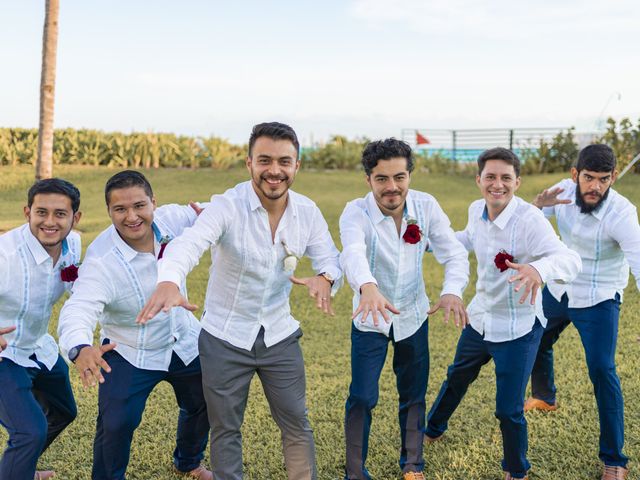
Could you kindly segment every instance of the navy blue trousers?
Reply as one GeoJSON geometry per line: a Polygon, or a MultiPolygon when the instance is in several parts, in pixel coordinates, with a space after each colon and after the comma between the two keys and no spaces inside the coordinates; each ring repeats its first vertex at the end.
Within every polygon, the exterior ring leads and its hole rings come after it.
{"type": "Polygon", "coordinates": [[[33,356],[40,368],[23,367],[6,358],[0,362],[0,423],[7,429],[9,436],[8,445],[0,461],[0,480],[34,479],[38,458],[61,432],[76,418],[77,410],[69,380],[68,367],[59,355],[55,365],[49,370],[33,356]]]}
{"type": "Polygon", "coordinates": [[[179,409],[176,445],[173,456],[175,465],[179,471],[187,472],[199,466],[204,454],[208,439],[209,425],[202,387],[199,357],[187,365],[173,352],[168,372],[136,368],[115,351],[105,353],[104,358],[111,368],[111,373],[104,373],[105,382],[99,385],[98,414],[94,445],[93,480],[121,480],[125,478],[125,472],[129,461],[131,444],[134,432],[140,423],[147,399],[153,389],[162,381],[170,382],[174,390],[179,409]]]}
{"type": "Polygon", "coordinates": [[[543,309],[548,321],[539,349],[532,373],[532,395],[553,405],[556,400],[556,388],[554,380],[553,345],[569,323],[573,323],[579,333],[585,352],[589,375],[593,385],[599,413],[600,429],[600,447],[599,457],[606,465],[617,466],[626,466],[628,459],[622,452],[624,441],[624,412],[623,399],[620,381],[616,373],[615,358],[620,307],[619,297],[585,308],[569,308],[566,293],[559,303],[545,287],[543,294],[543,309]]]}
{"type": "Polygon", "coordinates": [[[393,365],[399,397],[399,420],[401,436],[400,466],[403,471],[423,471],[424,461],[422,453],[424,423],[426,406],[425,401],[429,369],[428,322],[427,320],[412,336],[397,342],[393,341],[393,328],[389,337],[377,332],[363,332],[352,326],[351,339],[352,343],[351,354],[352,379],[346,404],[345,425],[346,451],[346,479],[371,479],[365,466],[368,450],[368,442],[373,410],[377,403],[379,394],[379,379],[386,358],[389,341],[393,342],[394,350],[393,365]]]}
{"type": "Polygon", "coordinates": [[[469,386],[477,377],[481,368],[493,358],[495,366],[496,382],[496,408],[495,415],[500,422],[503,444],[503,455],[502,468],[516,478],[524,478],[530,467],[527,457],[528,443],[527,423],[523,413],[525,391],[543,332],[541,324],[536,321],[531,332],[515,340],[503,342],[493,342],[485,341],[482,335],[469,326],[462,331],[457,347],[453,364],[449,366],[446,379],[427,417],[426,435],[433,438],[440,436],[447,430],[449,420],[464,396],[469,386]]]}

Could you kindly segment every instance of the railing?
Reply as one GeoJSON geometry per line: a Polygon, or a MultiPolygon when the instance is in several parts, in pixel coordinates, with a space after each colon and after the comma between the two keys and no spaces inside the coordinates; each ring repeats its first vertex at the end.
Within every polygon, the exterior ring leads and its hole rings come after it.
{"type": "Polygon", "coordinates": [[[568,128],[558,127],[549,127],[545,128],[491,129],[438,130],[434,129],[402,129],[402,139],[407,142],[415,149],[429,155],[438,153],[455,161],[466,162],[475,161],[480,153],[486,149],[498,146],[508,148],[519,155],[523,150],[535,150],[541,141],[550,142],[557,133],[568,131],[568,128]]]}

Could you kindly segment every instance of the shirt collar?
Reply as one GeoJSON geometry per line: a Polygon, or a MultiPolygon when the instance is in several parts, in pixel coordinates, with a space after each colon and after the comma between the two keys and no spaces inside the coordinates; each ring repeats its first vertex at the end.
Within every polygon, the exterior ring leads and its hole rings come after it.
{"type": "Polygon", "coordinates": [[[605,213],[609,206],[612,200],[612,197],[617,193],[611,189],[606,199],[602,203],[597,210],[591,212],[589,213],[599,221],[602,221],[605,213]]]}
{"type": "MultiPolygon", "coordinates": [[[[517,207],[518,200],[516,196],[512,197],[512,198],[504,209],[492,223],[500,229],[503,230],[506,226],[513,215],[517,207]]],[[[487,207],[485,201],[485,205],[481,213],[481,218],[485,221],[489,222],[487,207]]]]}
{"type": "Polygon", "coordinates": [[[406,197],[403,215],[404,219],[412,219],[417,221],[415,210],[414,202],[412,200],[412,194],[411,190],[409,190],[406,197]]]}
{"type": "Polygon", "coordinates": [[[252,181],[247,181],[247,190],[248,190],[247,194],[251,210],[253,211],[257,209],[262,206],[261,202],[254,188],[252,181]]]}
{"type": "MultiPolygon", "coordinates": [[[[37,265],[40,265],[50,258],[49,253],[44,248],[38,240],[32,233],[30,229],[29,224],[25,224],[23,232],[23,238],[37,265]]],[[[61,257],[67,254],[69,249],[66,238],[62,243],[62,248],[61,257]]]]}
{"type": "Polygon", "coordinates": [[[139,253],[131,247],[122,239],[114,226],[112,226],[112,233],[111,231],[112,242],[121,253],[126,261],[129,262],[139,253]]]}

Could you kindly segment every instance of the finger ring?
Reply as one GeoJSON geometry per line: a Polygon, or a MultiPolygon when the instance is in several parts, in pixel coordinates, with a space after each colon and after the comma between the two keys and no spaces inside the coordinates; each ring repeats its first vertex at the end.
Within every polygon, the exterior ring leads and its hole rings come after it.
{"type": "Polygon", "coordinates": [[[90,368],[88,368],[84,370],[83,373],[86,374],[88,372],[92,373],[90,372],[92,372],[90,368]]]}
{"type": "Polygon", "coordinates": [[[321,299],[322,301],[326,301],[328,299],[326,297],[322,297],[321,299]]]}

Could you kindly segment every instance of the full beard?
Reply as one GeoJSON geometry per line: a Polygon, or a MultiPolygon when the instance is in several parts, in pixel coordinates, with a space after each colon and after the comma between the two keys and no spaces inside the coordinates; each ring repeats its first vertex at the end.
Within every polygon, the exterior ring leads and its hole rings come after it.
{"type": "Polygon", "coordinates": [[[575,199],[576,205],[580,207],[580,212],[584,214],[591,213],[598,210],[602,205],[609,195],[610,187],[609,187],[596,203],[592,204],[586,203],[583,196],[579,183],[576,186],[576,195],[575,199]]]}

